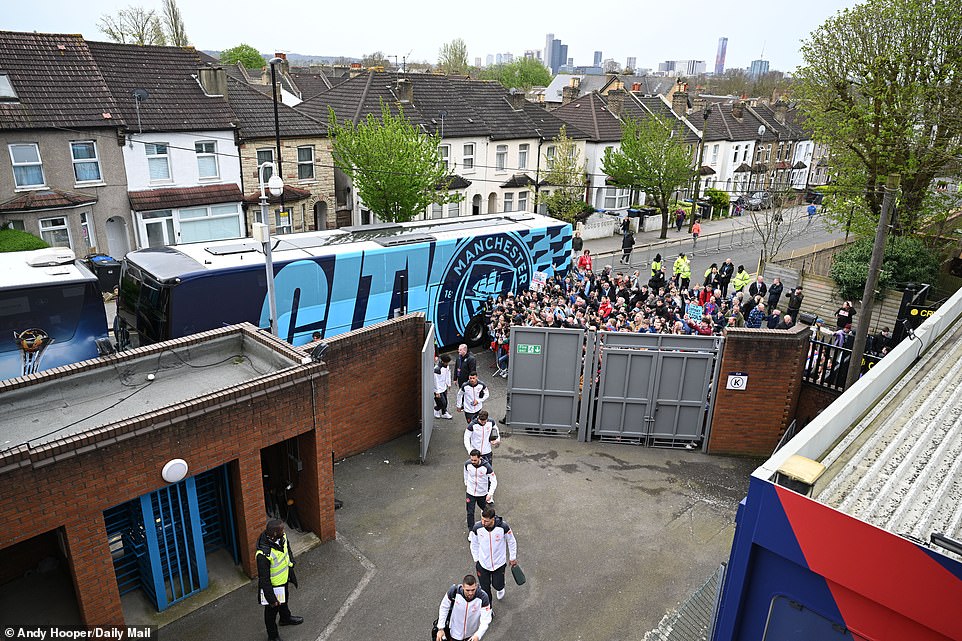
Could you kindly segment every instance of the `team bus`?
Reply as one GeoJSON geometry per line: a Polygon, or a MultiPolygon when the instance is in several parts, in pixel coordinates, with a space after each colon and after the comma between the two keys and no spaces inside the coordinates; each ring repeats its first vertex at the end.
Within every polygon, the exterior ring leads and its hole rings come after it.
{"type": "MultiPolygon", "coordinates": [[[[490,297],[526,289],[540,277],[566,273],[570,264],[571,226],[564,222],[532,213],[519,212],[484,216],[361,226],[272,237],[278,335],[296,346],[309,342],[316,331],[326,338],[389,319],[404,312],[423,312],[436,326],[437,341],[440,346],[480,342],[485,334],[484,306],[490,297]]],[[[147,344],[245,321],[267,329],[270,325],[264,252],[260,243],[249,238],[132,251],[123,261],[118,309],[120,334],[131,336],[130,345],[147,344]]]]}
{"type": "Polygon", "coordinates": [[[109,340],[104,302],[96,278],[68,249],[52,248],[30,251],[0,253],[0,379],[11,378],[98,357],[98,339],[109,340]]]}

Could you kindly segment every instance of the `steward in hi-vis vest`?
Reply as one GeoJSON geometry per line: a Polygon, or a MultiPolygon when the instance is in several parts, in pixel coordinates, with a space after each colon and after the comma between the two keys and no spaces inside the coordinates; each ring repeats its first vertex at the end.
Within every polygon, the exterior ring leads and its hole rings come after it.
{"type": "Polygon", "coordinates": [[[264,607],[264,616],[268,637],[272,641],[278,640],[277,618],[280,614],[280,625],[300,625],[304,618],[291,615],[288,602],[288,584],[298,585],[293,569],[294,561],[284,529],[284,523],[279,519],[270,519],[267,524],[266,528],[258,540],[255,553],[258,575],[258,595],[261,603],[264,607]]]}

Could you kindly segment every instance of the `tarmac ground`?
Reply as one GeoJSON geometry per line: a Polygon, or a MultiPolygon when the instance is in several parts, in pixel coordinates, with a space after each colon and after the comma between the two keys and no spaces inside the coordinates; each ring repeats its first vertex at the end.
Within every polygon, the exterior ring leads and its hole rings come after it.
{"type": "MultiPolygon", "coordinates": [[[[636,446],[506,433],[493,458],[499,482],[494,504],[518,538],[518,559],[529,580],[523,587],[514,585],[509,575],[505,601],[494,601],[495,617],[486,640],[640,641],[671,610],[687,598],[728,556],[734,531],[735,512],[758,461],[707,455],[697,451],[642,448],[636,446]]],[[[463,415],[455,414],[453,420],[436,420],[426,464],[419,464],[417,431],[335,464],[335,489],[345,506],[336,512],[338,539],[305,552],[296,562],[300,588],[292,591],[292,611],[306,618],[302,626],[280,628],[285,641],[333,641],[355,639],[426,639],[445,589],[474,569],[466,536],[462,465],[467,456],[462,443],[463,415]]],[[[261,608],[257,603],[254,581],[160,629],[161,640],[266,639],[261,608]]],[[[480,378],[490,384],[493,394],[486,407],[496,419],[504,415],[505,381],[493,377],[491,352],[478,353],[480,378]]]]}

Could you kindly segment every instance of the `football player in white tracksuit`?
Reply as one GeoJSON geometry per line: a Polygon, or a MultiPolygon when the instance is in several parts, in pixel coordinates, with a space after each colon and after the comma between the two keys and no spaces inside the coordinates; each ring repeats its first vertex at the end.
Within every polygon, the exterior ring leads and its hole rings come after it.
{"type": "Polygon", "coordinates": [[[505,571],[507,563],[513,566],[517,565],[517,542],[510,527],[501,517],[496,516],[494,508],[489,506],[482,513],[482,519],[472,527],[469,536],[472,554],[482,590],[490,594],[492,587],[498,600],[503,599],[505,592],[505,571]]]}
{"type": "Polygon", "coordinates": [[[482,408],[483,402],[487,400],[490,396],[490,392],[486,385],[478,380],[476,373],[470,375],[467,382],[460,387],[457,394],[457,408],[459,412],[463,411],[465,415],[466,423],[469,424],[475,419],[482,408]]]}
{"type": "Polygon", "coordinates": [[[445,638],[454,641],[479,641],[486,632],[492,619],[489,595],[480,589],[474,576],[469,574],[465,576],[461,585],[452,585],[442,599],[439,607],[438,618],[438,632],[434,641],[441,641],[445,638]]]}
{"type": "Polygon", "coordinates": [[[475,504],[479,506],[483,512],[488,505],[493,503],[493,497],[497,484],[497,479],[490,464],[482,461],[480,452],[475,449],[470,452],[470,459],[463,465],[464,477],[464,482],[466,489],[466,519],[468,531],[475,525],[475,504]]]}
{"type": "Polygon", "coordinates": [[[475,420],[468,424],[464,433],[463,442],[467,452],[477,448],[481,453],[482,460],[492,465],[492,448],[500,445],[500,435],[495,421],[489,418],[487,410],[481,410],[475,420]]]}

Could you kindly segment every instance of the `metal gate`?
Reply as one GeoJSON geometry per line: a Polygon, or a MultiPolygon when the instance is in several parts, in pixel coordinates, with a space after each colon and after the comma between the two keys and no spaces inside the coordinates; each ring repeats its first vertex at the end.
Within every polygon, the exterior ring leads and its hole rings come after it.
{"type": "Polygon", "coordinates": [[[717,356],[722,341],[720,337],[600,332],[598,339],[600,351],[600,368],[591,409],[592,436],[607,440],[626,441],[646,445],[671,447],[700,445],[706,435],[711,386],[715,377],[717,356]]]}
{"type": "Polygon", "coordinates": [[[586,332],[579,330],[514,326],[511,331],[506,424],[530,434],[567,436],[577,429],[579,440],[587,441],[593,438],[662,447],[697,446],[707,441],[712,386],[717,374],[722,337],[685,336],[612,332],[586,332]]]}
{"type": "Polygon", "coordinates": [[[423,464],[426,459],[434,422],[434,394],[433,390],[434,384],[435,326],[431,323],[426,323],[427,334],[422,348],[421,355],[422,386],[421,391],[422,407],[420,445],[420,460],[423,464]]]}
{"type": "Polygon", "coordinates": [[[506,417],[511,429],[520,429],[545,435],[570,435],[577,425],[583,352],[585,333],[580,330],[515,326],[511,328],[508,383],[509,399],[506,417]]]}
{"type": "Polygon", "coordinates": [[[160,611],[206,588],[208,584],[206,553],[225,547],[238,563],[238,550],[233,519],[226,466],[221,466],[105,511],[104,518],[117,581],[121,595],[141,588],[160,611]]]}

